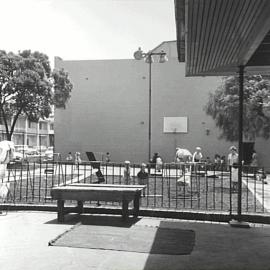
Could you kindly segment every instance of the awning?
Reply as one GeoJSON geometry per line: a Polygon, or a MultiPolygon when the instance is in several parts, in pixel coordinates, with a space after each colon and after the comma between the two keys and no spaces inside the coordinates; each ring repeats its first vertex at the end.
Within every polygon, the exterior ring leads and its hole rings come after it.
{"type": "Polygon", "coordinates": [[[270,0],[175,0],[178,59],[186,63],[186,76],[207,76],[211,75],[216,76],[235,75],[239,72],[239,127],[238,146],[239,150],[238,173],[238,195],[237,220],[240,221],[239,225],[241,226],[242,196],[242,171],[243,149],[243,111],[244,89],[244,74],[270,74],[270,0]]]}
{"type": "Polygon", "coordinates": [[[270,0],[175,0],[175,5],[178,48],[179,61],[186,61],[186,76],[208,76],[229,75],[234,74],[239,71],[239,66],[245,66],[245,74],[270,74],[270,0]]]}

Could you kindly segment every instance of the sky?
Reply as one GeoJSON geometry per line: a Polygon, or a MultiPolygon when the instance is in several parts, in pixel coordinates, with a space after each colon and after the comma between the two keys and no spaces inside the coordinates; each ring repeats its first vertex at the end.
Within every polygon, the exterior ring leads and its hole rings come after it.
{"type": "Polygon", "coordinates": [[[160,44],[161,42],[171,40],[176,40],[175,13],[174,12],[174,0],[0,0],[1,10],[0,22],[1,28],[1,38],[0,49],[17,53],[20,50],[29,49],[42,52],[48,55],[52,63],[54,56],[58,56],[65,60],[119,59],[126,59],[133,58],[133,53],[140,47],[146,52],[160,44]]]}

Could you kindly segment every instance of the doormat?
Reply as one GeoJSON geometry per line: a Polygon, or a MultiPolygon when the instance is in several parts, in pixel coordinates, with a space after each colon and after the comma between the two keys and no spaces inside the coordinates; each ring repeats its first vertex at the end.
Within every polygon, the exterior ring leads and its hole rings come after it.
{"type": "Polygon", "coordinates": [[[60,235],[53,240],[49,242],[49,246],[57,246],[79,248],[110,250],[145,253],[156,254],[179,255],[187,255],[191,253],[195,244],[195,231],[190,230],[163,228],[144,226],[133,226],[129,228],[123,227],[99,226],[77,224],[69,230],[60,235]]]}

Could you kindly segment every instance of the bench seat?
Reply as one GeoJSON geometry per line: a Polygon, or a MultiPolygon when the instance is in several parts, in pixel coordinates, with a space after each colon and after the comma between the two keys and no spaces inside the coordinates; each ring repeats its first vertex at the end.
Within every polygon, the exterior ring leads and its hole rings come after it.
{"type": "Polygon", "coordinates": [[[147,187],[144,185],[121,185],[99,184],[83,184],[78,183],[65,186],[61,186],[52,188],[51,193],[51,198],[57,200],[58,212],[58,221],[63,222],[65,213],[64,204],[65,200],[76,200],[78,203],[78,212],[83,214],[83,205],[84,201],[95,201],[118,202],[122,202],[122,217],[125,221],[128,217],[128,204],[132,201],[134,201],[134,216],[138,216],[139,210],[139,202],[141,195],[142,190],[147,187]]]}

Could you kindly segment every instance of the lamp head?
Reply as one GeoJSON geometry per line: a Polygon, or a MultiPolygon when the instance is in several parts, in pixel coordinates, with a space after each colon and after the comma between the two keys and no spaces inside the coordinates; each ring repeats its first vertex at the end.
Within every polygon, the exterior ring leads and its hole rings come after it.
{"type": "Polygon", "coordinates": [[[140,47],[139,47],[137,51],[134,52],[134,57],[136,60],[140,60],[144,57],[143,52],[140,47]]]}
{"type": "Polygon", "coordinates": [[[145,58],[145,62],[148,63],[153,63],[154,61],[154,59],[152,55],[148,54],[145,58]]]}
{"type": "Polygon", "coordinates": [[[165,52],[163,51],[161,51],[160,58],[159,59],[159,63],[164,63],[168,61],[168,59],[165,52]]]}

